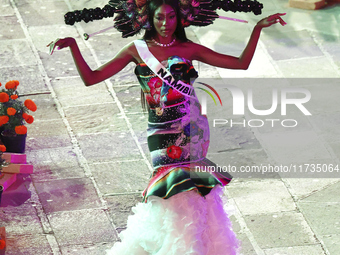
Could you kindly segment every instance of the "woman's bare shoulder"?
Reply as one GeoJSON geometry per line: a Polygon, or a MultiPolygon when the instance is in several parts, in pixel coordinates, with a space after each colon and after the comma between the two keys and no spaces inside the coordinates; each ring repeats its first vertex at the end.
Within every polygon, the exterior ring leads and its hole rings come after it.
{"type": "Polygon", "coordinates": [[[134,41],[131,42],[124,46],[125,47],[121,50],[124,50],[127,54],[131,55],[132,58],[133,56],[133,62],[137,63],[136,64],[140,62],[140,60],[139,55],[135,46],[134,41]]]}

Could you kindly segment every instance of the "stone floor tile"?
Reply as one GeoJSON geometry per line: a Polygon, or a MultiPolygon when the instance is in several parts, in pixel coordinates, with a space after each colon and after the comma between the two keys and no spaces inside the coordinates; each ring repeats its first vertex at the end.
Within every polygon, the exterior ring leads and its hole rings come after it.
{"type": "Polygon", "coordinates": [[[69,255],[100,255],[105,254],[106,250],[110,249],[113,245],[115,243],[111,242],[113,243],[97,243],[93,244],[73,245],[69,245],[61,247],[61,250],[62,254],[69,255]]]}
{"type": "Polygon", "coordinates": [[[304,218],[303,214],[295,212],[285,212],[285,213],[254,215],[244,217],[247,225],[249,229],[252,233],[259,246],[263,249],[270,248],[282,247],[297,246],[303,246],[307,245],[316,244],[318,240],[315,240],[314,234],[311,230],[304,218]]]}
{"type": "Polygon", "coordinates": [[[2,3],[2,5],[0,7],[0,16],[11,16],[15,15],[14,9],[12,7],[10,3],[10,0],[3,0],[2,3]]]}
{"type": "Polygon", "coordinates": [[[339,111],[334,106],[340,96],[340,93],[338,89],[339,79],[329,79],[323,78],[325,79],[318,79],[313,83],[304,86],[300,86],[307,89],[311,93],[311,97],[310,102],[308,102],[307,108],[312,115],[310,118],[315,115],[320,114],[326,114],[333,113],[335,114],[339,111]],[[330,94],[331,91],[331,96],[330,94]]]}
{"type": "MultiPolygon", "coordinates": [[[[340,147],[339,142],[333,142],[329,143],[329,144],[332,149],[334,153],[334,155],[338,156],[337,157],[337,161],[334,163],[339,162],[340,162],[340,147]]],[[[338,178],[340,177],[338,173],[335,175],[333,176],[338,178]]]]}
{"type": "Polygon", "coordinates": [[[242,233],[237,233],[237,237],[240,241],[241,242],[240,247],[240,254],[245,255],[252,255],[256,254],[256,252],[253,247],[246,234],[242,233]]]}
{"type": "MultiPolygon", "coordinates": [[[[36,26],[32,26],[28,27],[28,31],[31,39],[38,53],[42,53],[49,54],[49,48],[47,45],[58,38],[70,37],[70,36],[75,38],[82,53],[86,53],[85,49],[86,49],[84,42],[80,39],[82,35],[79,35],[77,30],[75,26],[69,26],[65,24],[64,25],[60,24],[54,25],[48,25],[44,26],[42,25],[36,26]]],[[[68,52],[69,56],[70,54],[69,50],[65,49],[60,51],[56,50],[50,58],[54,59],[57,57],[54,55],[59,55],[60,52],[68,52]]],[[[90,59],[87,59],[88,63],[91,64],[90,59]]],[[[48,56],[43,55],[45,59],[48,56]]],[[[83,55],[86,56],[88,55],[83,55]]]]}
{"type": "MultiPolygon", "coordinates": [[[[233,150],[238,149],[260,149],[261,146],[249,128],[245,128],[242,126],[239,127],[237,126],[220,125],[210,129],[210,142],[209,153],[219,153],[233,150]]],[[[243,123],[243,119],[236,120],[234,119],[235,122],[243,123]]]]}
{"type": "Polygon", "coordinates": [[[339,252],[340,248],[340,242],[339,244],[340,235],[329,235],[325,236],[322,236],[322,239],[326,247],[329,252],[329,254],[337,254],[339,252]]]}
{"type": "Polygon", "coordinates": [[[131,208],[137,205],[137,203],[143,202],[142,201],[142,197],[141,192],[137,194],[115,195],[117,196],[108,196],[104,198],[108,205],[109,211],[110,216],[112,220],[116,230],[119,233],[126,228],[128,216],[133,215],[131,208]]]}
{"type": "Polygon", "coordinates": [[[307,78],[305,77],[314,78],[335,78],[339,77],[338,71],[334,68],[332,64],[330,63],[328,58],[323,56],[324,57],[316,57],[311,60],[310,58],[294,59],[281,61],[277,61],[276,63],[278,67],[284,76],[288,78],[307,78]]]}
{"type": "Polygon", "coordinates": [[[324,145],[322,140],[318,137],[316,133],[312,130],[313,131],[307,131],[285,132],[269,134],[262,134],[261,137],[262,145],[270,151],[271,157],[279,164],[289,164],[298,162],[309,163],[321,160],[323,159],[328,160],[332,159],[332,157],[329,153],[327,149],[324,145]]]}
{"type": "Polygon", "coordinates": [[[74,178],[65,180],[62,179],[50,181],[36,182],[34,184],[43,207],[46,213],[51,213],[61,211],[68,211],[86,209],[94,208],[98,208],[102,206],[99,199],[96,191],[91,180],[87,178],[74,178]]]}
{"type": "Polygon", "coordinates": [[[21,39],[25,39],[25,35],[20,25],[21,24],[17,22],[17,17],[14,15],[10,15],[12,16],[0,16],[0,24],[2,24],[2,26],[0,28],[0,40],[4,40],[21,39]]]}
{"type": "MultiPolygon", "coordinates": [[[[116,30],[117,29],[113,29],[101,34],[91,37],[88,41],[95,52],[97,57],[99,61],[103,64],[109,61],[114,58],[117,53],[125,46],[138,38],[134,37],[126,38],[126,40],[121,40],[121,33],[116,30]]],[[[100,24],[100,27],[94,23],[81,24],[81,25],[86,33],[91,34],[97,32],[100,30],[113,25],[112,19],[109,21],[105,22],[105,24],[100,24]]]]}
{"type": "Polygon", "coordinates": [[[271,213],[278,212],[291,211],[296,209],[294,202],[285,186],[282,181],[278,180],[264,180],[260,182],[251,182],[233,183],[228,189],[239,209],[243,215],[247,215],[265,213],[271,213]]]}
{"type": "Polygon", "coordinates": [[[21,235],[11,236],[7,237],[7,240],[6,255],[31,254],[40,255],[52,255],[53,253],[50,246],[48,241],[46,235],[39,234],[35,233],[34,234],[32,233],[33,234],[21,235]]]}
{"type": "MultiPolygon", "coordinates": [[[[61,116],[56,106],[54,99],[49,95],[34,95],[27,97],[23,97],[23,101],[29,98],[30,99],[34,101],[37,106],[37,110],[35,112],[31,112],[31,114],[37,122],[39,120],[45,121],[50,120],[60,119],[61,116]]],[[[34,123],[27,127],[29,128],[34,127],[35,123],[34,123]]]]}
{"type": "Polygon", "coordinates": [[[59,179],[78,178],[84,177],[84,170],[80,166],[76,154],[73,152],[71,147],[58,147],[60,148],[41,149],[37,150],[27,151],[27,161],[34,166],[34,173],[31,175],[34,182],[41,181],[47,181],[59,179]]]}
{"type": "Polygon", "coordinates": [[[104,82],[96,84],[93,86],[85,86],[85,85],[80,76],[75,76],[73,77],[69,77],[65,78],[61,77],[51,80],[51,84],[54,90],[58,97],[59,98],[63,97],[62,96],[66,97],[70,97],[73,95],[84,96],[88,96],[93,95],[97,93],[103,92],[108,93],[107,88],[107,87],[104,82]],[[72,86],[69,85],[72,84],[72,86]]]}
{"type": "Polygon", "coordinates": [[[270,55],[275,61],[300,58],[313,57],[323,56],[323,53],[318,46],[314,41],[310,32],[306,30],[296,31],[288,31],[279,29],[281,30],[271,31],[270,36],[265,32],[261,37],[261,42],[265,44],[267,51],[270,55]],[[297,44],[300,47],[296,47],[297,44]]]}
{"type": "Polygon", "coordinates": [[[95,179],[99,189],[102,193],[107,194],[119,193],[134,192],[142,192],[146,188],[151,173],[146,164],[142,161],[134,161],[112,162],[94,164],[90,165],[92,173],[95,179]]]}
{"type": "Polygon", "coordinates": [[[286,178],[285,181],[289,185],[290,191],[296,198],[301,199],[305,198],[315,193],[324,189],[332,184],[333,184],[339,181],[339,179],[331,178],[286,178]]]}
{"type": "Polygon", "coordinates": [[[312,255],[325,255],[325,253],[322,248],[321,245],[310,245],[308,246],[304,246],[286,247],[274,248],[270,249],[266,249],[264,250],[266,255],[312,255]]]}
{"type": "MultiPolygon", "coordinates": [[[[39,57],[44,66],[47,75],[52,78],[67,77],[73,78],[74,77],[80,77],[71,54],[65,50],[59,50],[61,51],[55,50],[52,56],[48,54],[48,48],[44,48],[44,52],[39,52],[39,57]]],[[[93,70],[99,66],[95,62],[89,50],[87,49],[81,51],[88,64],[93,70]]],[[[68,80],[66,81],[69,82],[69,90],[73,84],[68,80]]],[[[85,88],[84,82],[82,83],[84,90],[85,88]]],[[[50,42],[46,41],[46,45],[50,42]]],[[[53,39],[45,39],[48,40],[55,40],[53,39]]]]}
{"type": "MultiPolygon", "coordinates": [[[[43,92],[48,92],[48,88],[43,80],[40,72],[38,66],[34,65],[30,66],[23,65],[25,66],[20,66],[20,68],[16,67],[9,67],[1,68],[0,73],[1,71],[1,82],[4,83],[11,80],[18,80],[20,83],[17,90],[19,95],[23,95],[32,93],[43,92]]],[[[47,97],[44,94],[43,97],[47,97]]],[[[31,99],[34,96],[30,96],[31,99]]]]}
{"type": "Polygon", "coordinates": [[[50,148],[59,147],[63,147],[72,146],[71,138],[70,137],[61,118],[59,119],[50,120],[44,121],[35,121],[33,125],[29,127],[28,132],[29,136],[26,141],[26,150],[33,150],[50,148]]]}
{"type": "Polygon", "coordinates": [[[340,131],[338,127],[339,127],[340,123],[340,112],[329,112],[331,113],[326,113],[314,114],[312,119],[311,117],[310,120],[311,122],[315,128],[316,132],[320,135],[328,142],[340,142],[340,131]]]}
{"type": "Polygon", "coordinates": [[[104,133],[87,135],[83,135],[78,138],[78,141],[83,154],[89,163],[117,160],[125,160],[132,159],[134,160],[141,159],[140,153],[134,141],[127,131],[123,132],[116,131],[118,132],[104,133]],[[116,149],[119,148],[119,150],[116,149]]]}
{"type": "Polygon", "coordinates": [[[0,68],[9,67],[15,67],[23,65],[32,66],[36,64],[36,60],[34,55],[32,51],[30,50],[29,45],[26,40],[20,39],[18,40],[4,40],[1,42],[0,55],[0,68]]]}
{"type": "Polygon", "coordinates": [[[65,2],[61,1],[46,1],[44,2],[30,2],[25,4],[21,4],[17,6],[20,13],[26,26],[52,25],[59,24],[64,24],[64,14],[69,11],[67,6],[65,2]]]}
{"type": "Polygon", "coordinates": [[[300,201],[307,202],[313,202],[334,203],[339,203],[340,201],[339,195],[338,197],[337,195],[337,191],[338,191],[340,187],[340,183],[339,179],[333,179],[335,180],[339,180],[333,184],[327,185],[329,186],[319,191],[314,193],[300,201]]]}
{"type": "MultiPolygon", "coordinates": [[[[0,218],[1,226],[6,228],[7,236],[9,238],[15,238],[19,235],[27,235],[36,234],[40,235],[43,234],[43,231],[40,220],[34,207],[31,203],[24,202],[30,198],[30,194],[26,191],[24,194],[22,190],[20,194],[19,192],[10,187],[5,193],[1,202],[0,218]],[[14,199],[9,197],[10,196],[17,196],[14,199]]],[[[23,189],[23,187],[20,188],[23,189]]]]}
{"type": "Polygon", "coordinates": [[[99,104],[98,103],[94,105],[78,106],[65,109],[65,114],[68,121],[73,131],[77,136],[81,136],[87,134],[93,134],[115,132],[123,132],[127,130],[126,122],[118,117],[119,109],[115,103],[99,104]]]}
{"type": "Polygon", "coordinates": [[[134,85],[121,87],[115,87],[114,89],[117,96],[124,109],[125,114],[126,113],[141,113],[142,111],[141,98],[141,88],[139,84],[138,85],[134,85]]]}
{"type": "Polygon", "coordinates": [[[64,246],[77,245],[111,242],[118,239],[113,228],[110,222],[107,217],[106,213],[102,210],[94,209],[90,209],[88,210],[83,210],[63,212],[58,212],[50,214],[48,216],[50,222],[59,246],[64,247],[64,246]]]}
{"type": "Polygon", "coordinates": [[[212,161],[217,165],[222,167],[222,171],[227,171],[234,177],[233,182],[244,181],[251,181],[256,179],[260,180],[264,178],[280,178],[279,174],[275,172],[263,172],[259,171],[259,167],[264,166],[271,164],[266,153],[263,149],[245,149],[247,150],[239,149],[234,150],[226,151],[225,152],[213,153],[208,152],[207,158],[212,161]]]}
{"type": "MultiPolygon", "coordinates": [[[[105,88],[103,89],[98,89],[94,92],[96,93],[90,93],[86,91],[87,93],[75,91],[68,89],[56,92],[58,95],[58,99],[63,108],[66,109],[70,107],[82,106],[95,105],[99,102],[103,104],[107,104],[115,102],[114,101],[114,100],[107,90],[105,88]]],[[[81,83],[83,90],[86,89],[84,83],[81,83]]],[[[68,85],[72,84],[71,87],[74,84],[70,83],[68,85]]]]}
{"type": "MultiPolygon", "coordinates": [[[[221,77],[224,78],[257,78],[255,77],[262,78],[269,78],[282,77],[282,76],[279,70],[273,64],[268,58],[268,54],[265,50],[260,48],[259,46],[255,53],[251,63],[248,69],[246,70],[241,70],[227,69],[217,68],[221,77]]],[[[239,54],[235,55],[238,56],[239,54]]]]}
{"type": "Polygon", "coordinates": [[[138,84],[138,81],[134,72],[136,66],[134,63],[130,63],[123,69],[121,71],[110,78],[110,82],[111,82],[113,87],[122,86],[120,85],[138,84]]]}
{"type": "Polygon", "coordinates": [[[339,217],[340,207],[340,203],[333,204],[329,204],[320,202],[314,202],[312,203],[304,202],[303,201],[298,203],[298,206],[303,214],[304,214],[307,221],[311,226],[314,232],[320,236],[321,235],[340,234],[340,224],[339,217]]]}

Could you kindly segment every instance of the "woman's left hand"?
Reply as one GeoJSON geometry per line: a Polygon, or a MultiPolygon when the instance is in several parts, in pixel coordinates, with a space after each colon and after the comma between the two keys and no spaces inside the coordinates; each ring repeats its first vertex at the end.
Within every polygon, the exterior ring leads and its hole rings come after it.
{"type": "Polygon", "coordinates": [[[269,16],[259,21],[256,26],[263,28],[265,27],[269,27],[274,24],[276,23],[280,23],[283,26],[287,24],[281,17],[282,16],[286,14],[287,13],[278,13],[269,16]]]}

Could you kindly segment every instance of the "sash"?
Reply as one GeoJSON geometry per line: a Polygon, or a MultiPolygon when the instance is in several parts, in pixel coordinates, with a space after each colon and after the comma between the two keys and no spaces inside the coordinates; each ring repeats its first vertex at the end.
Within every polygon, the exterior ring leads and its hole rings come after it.
{"type": "Polygon", "coordinates": [[[147,45],[145,41],[143,40],[135,40],[134,43],[138,52],[139,55],[145,64],[160,78],[163,82],[183,95],[188,97],[192,97],[194,98],[196,97],[195,92],[193,87],[185,83],[180,80],[176,80],[172,75],[154,56],[149,50],[147,45]]]}

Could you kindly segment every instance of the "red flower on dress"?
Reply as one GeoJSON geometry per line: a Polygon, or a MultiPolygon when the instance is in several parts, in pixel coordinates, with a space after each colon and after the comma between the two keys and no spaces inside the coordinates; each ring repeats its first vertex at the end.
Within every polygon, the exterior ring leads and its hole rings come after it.
{"type": "Polygon", "coordinates": [[[154,77],[149,80],[148,85],[150,89],[150,94],[146,94],[145,97],[149,104],[155,105],[159,105],[160,101],[160,95],[163,82],[159,77],[154,77]]]}
{"type": "Polygon", "coordinates": [[[170,158],[175,159],[179,159],[182,153],[182,148],[181,148],[177,146],[173,145],[167,148],[167,154],[170,158]]]}

